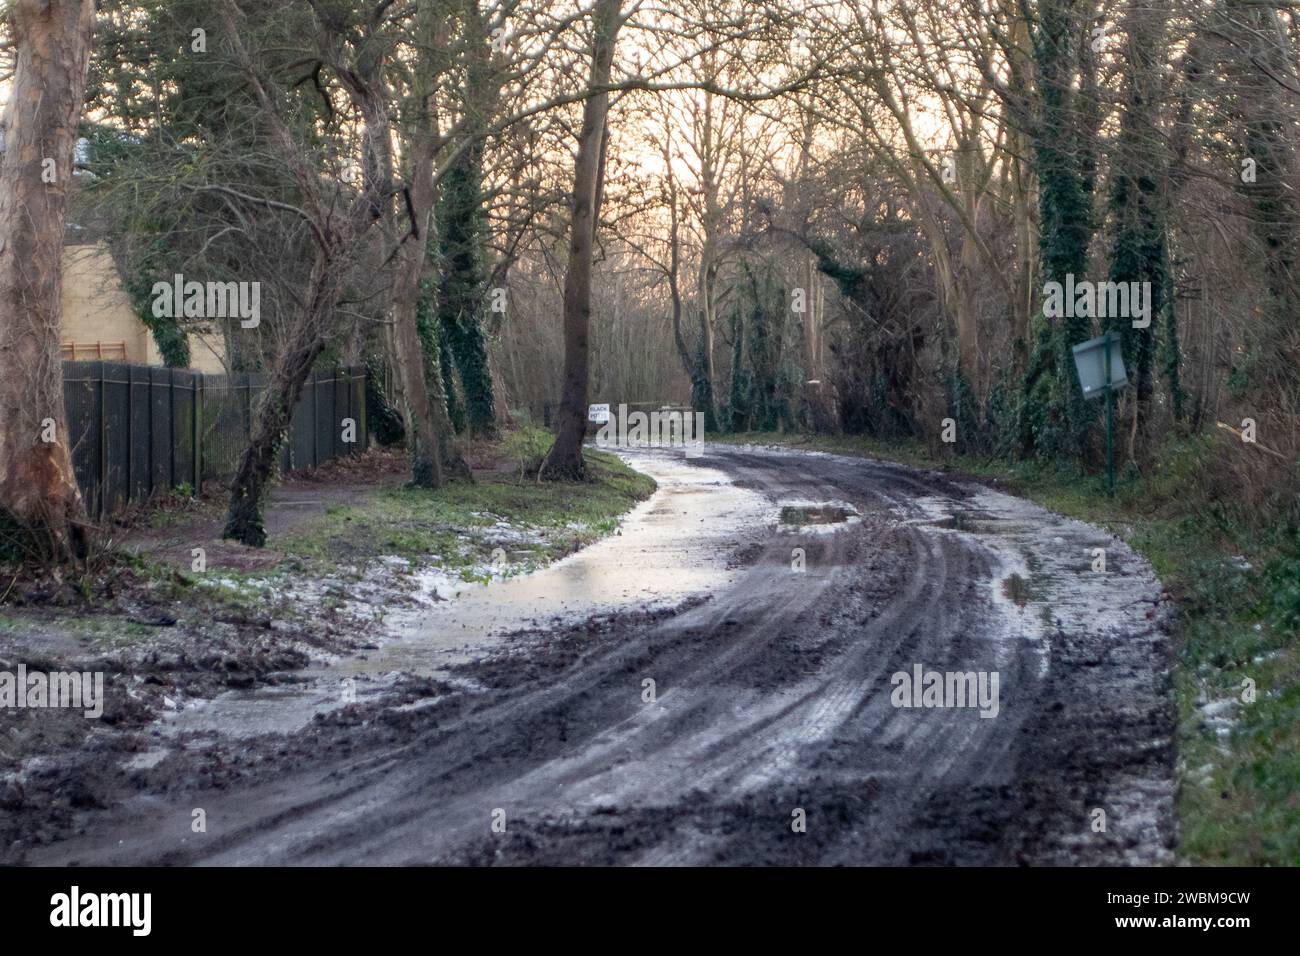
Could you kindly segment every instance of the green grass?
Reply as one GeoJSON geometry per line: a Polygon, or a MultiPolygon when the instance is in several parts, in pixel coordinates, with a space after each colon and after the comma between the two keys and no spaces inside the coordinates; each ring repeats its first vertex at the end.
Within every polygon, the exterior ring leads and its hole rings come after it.
{"type": "Polygon", "coordinates": [[[0,614],[0,638],[34,634],[43,630],[54,630],[79,641],[84,648],[94,653],[104,653],[139,642],[156,635],[157,627],[111,615],[70,616],[61,614],[57,619],[47,620],[37,616],[0,614]]]}
{"type": "MultiPolygon", "coordinates": [[[[348,603],[350,584],[376,572],[375,557],[396,555],[421,568],[436,567],[469,581],[490,579],[486,565],[507,576],[533,570],[617,530],[622,516],[655,491],[655,481],[628,468],[618,457],[587,451],[588,481],[568,483],[540,482],[525,475],[549,447],[550,436],[535,429],[519,428],[507,433],[497,449],[480,449],[505,465],[471,483],[453,482],[437,490],[379,487],[358,494],[354,503],[329,509],[270,544],[283,556],[275,565],[244,570],[210,565],[206,573],[198,574],[127,552],[114,552],[111,564],[128,573],[188,624],[209,625],[214,616],[255,619],[301,614],[301,585],[320,582],[325,588],[315,608],[336,608],[348,603]],[[495,546],[506,550],[504,567],[493,562],[495,546]]],[[[0,613],[0,635],[38,634],[41,629],[55,627],[93,650],[109,650],[167,632],[129,618],[130,610],[101,615],[60,609],[50,614],[0,613]]],[[[179,513],[150,519],[152,527],[182,526],[203,507],[180,494],[167,503],[179,513]]],[[[101,577],[88,573],[74,582],[87,600],[95,601],[101,577]]],[[[383,607],[376,605],[371,612],[382,619],[383,607]]]]}
{"type": "MultiPolygon", "coordinates": [[[[497,452],[510,465],[472,483],[454,481],[436,490],[383,486],[359,495],[353,504],[335,506],[270,543],[284,556],[276,565],[252,570],[225,568],[202,575],[177,575],[168,567],[139,561],[138,571],[172,599],[193,602],[198,596],[237,613],[252,616],[283,612],[296,583],[306,577],[328,578],[342,585],[374,573],[366,564],[381,556],[397,556],[421,568],[435,567],[460,576],[465,582],[490,580],[484,566],[493,563],[495,546],[506,551],[506,563],[497,572],[509,576],[535,570],[615,531],[624,514],[655,491],[655,481],[628,468],[618,457],[587,450],[589,480],[582,482],[540,482],[523,474],[549,449],[550,435],[533,428],[519,427],[504,435],[497,452]],[[509,529],[493,528],[503,520],[509,529]]],[[[326,593],[321,602],[324,607],[343,605],[345,595],[326,593]]]]}
{"type": "Polygon", "coordinates": [[[758,434],[722,437],[723,441],[752,442],[879,458],[930,469],[953,471],[996,482],[1000,488],[1034,501],[1055,512],[1106,527],[1147,558],[1177,602],[1180,627],[1175,676],[1178,709],[1180,858],[1190,863],[1240,865],[1300,865],[1300,607],[1300,542],[1288,540],[1260,523],[1254,529],[1232,519],[1220,502],[1205,500],[1195,479],[1214,451],[1206,439],[1171,440],[1147,475],[1122,477],[1114,498],[1106,497],[1100,477],[1073,473],[1034,463],[1012,463],[969,456],[937,457],[921,443],[887,444],[849,436],[821,437],[758,434]],[[1239,702],[1232,734],[1221,740],[1202,722],[1198,707],[1203,694],[1209,701],[1232,697],[1239,702]],[[1241,701],[1245,679],[1255,682],[1255,702],[1241,701]]]}
{"type": "MultiPolygon", "coordinates": [[[[507,551],[513,572],[539,567],[615,530],[622,515],[655,490],[654,481],[631,470],[613,455],[586,452],[590,480],[578,483],[542,482],[520,475],[480,479],[472,483],[455,482],[436,490],[401,487],[380,490],[354,505],[335,507],[278,543],[290,560],[342,562],[387,554],[462,572],[472,580],[472,568],[490,560],[495,546],[507,551]],[[518,544],[510,539],[517,532],[532,539],[518,544]],[[501,533],[493,527],[503,521],[510,527],[501,533]]],[[[528,443],[522,442],[521,464],[526,464],[528,443]]]]}

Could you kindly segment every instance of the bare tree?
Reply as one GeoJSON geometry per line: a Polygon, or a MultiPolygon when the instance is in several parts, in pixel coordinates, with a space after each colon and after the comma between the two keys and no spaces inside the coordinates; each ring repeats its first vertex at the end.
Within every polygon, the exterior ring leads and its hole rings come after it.
{"type": "Polygon", "coordinates": [[[564,383],[555,441],[541,466],[542,478],[579,480],[586,475],[581,446],[586,432],[589,370],[589,339],[593,253],[609,102],[608,92],[617,34],[624,21],[620,0],[598,0],[592,13],[594,32],[588,87],[590,94],[585,101],[574,175],[574,195],[564,296],[565,363],[564,383]]]}
{"type": "MultiPolygon", "coordinates": [[[[233,0],[227,0],[220,9],[229,42],[257,102],[272,148],[290,173],[300,194],[300,205],[272,204],[302,217],[309,226],[315,248],[308,282],[286,327],[283,341],[270,366],[266,389],[256,413],[249,442],[241,455],[232,482],[224,537],[260,547],[267,539],[261,518],[261,501],[292,413],[308,374],[328,343],[327,332],[347,274],[347,266],[362,246],[394,189],[376,158],[386,153],[389,133],[386,112],[377,106],[379,98],[357,94],[354,99],[376,109],[362,112],[363,154],[371,159],[360,191],[339,215],[332,197],[325,194],[319,172],[290,129],[275,86],[267,80],[242,39],[239,10],[233,0]]],[[[365,88],[364,74],[348,72],[347,81],[355,87],[365,88]]]]}

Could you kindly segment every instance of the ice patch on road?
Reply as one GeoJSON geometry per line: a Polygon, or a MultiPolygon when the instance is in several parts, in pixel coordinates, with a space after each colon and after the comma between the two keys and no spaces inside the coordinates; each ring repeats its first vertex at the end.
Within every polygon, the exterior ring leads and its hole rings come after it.
{"type": "Polygon", "coordinates": [[[773,523],[777,509],[763,496],[735,485],[722,471],[687,463],[671,453],[638,450],[619,452],[629,466],[654,478],[659,486],[655,494],[628,513],[617,532],[537,572],[464,591],[458,599],[390,618],[397,636],[363,661],[346,661],[341,668],[350,673],[372,673],[376,667],[430,675],[451,664],[467,661],[511,631],[542,626],[561,627],[588,616],[636,608],[663,609],[728,586],[738,572],[728,564],[737,549],[773,523]]]}
{"type": "MultiPolygon", "coordinates": [[[[1150,566],[1119,539],[1091,525],[1053,514],[1033,503],[972,484],[961,484],[962,499],[919,498],[900,509],[900,517],[908,524],[926,526],[931,533],[968,535],[970,545],[983,548],[995,561],[989,584],[991,603],[1003,621],[998,638],[1005,646],[1017,639],[1035,640],[1040,654],[1040,679],[1048,679],[1054,666],[1090,669],[1104,665],[1110,677],[1087,703],[1099,713],[1122,714],[1137,701],[1157,699],[1169,676],[1164,665],[1153,667],[1161,622],[1168,610],[1159,581],[1150,566]],[[1067,664],[1052,661],[1053,646],[1062,648],[1067,664]],[[934,526],[958,514],[968,516],[950,526],[934,526]],[[1104,556],[1105,571],[1094,570],[1099,548],[1104,556]],[[1002,586],[1018,577],[1015,589],[1002,586]]],[[[1160,821],[1173,819],[1173,780],[1160,775],[1158,762],[1152,761],[1152,771],[1118,774],[1098,798],[1116,820],[1124,820],[1126,862],[1149,864],[1173,858],[1160,833],[1160,821]]],[[[1205,703],[1200,716],[1221,738],[1233,729],[1231,700],[1205,703]]],[[[1154,751],[1169,743],[1155,739],[1145,745],[1154,751]]]]}
{"type": "Polygon", "coordinates": [[[1020,501],[977,488],[973,498],[960,500],[937,496],[923,496],[908,500],[899,512],[904,523],[923,527],[932,533],[970,536],[970,546],[983,552],[989,557],[993,567],[986,586],[988,600],[997,618],[990,629],[995,642],[994,657],[998,669],[1007,667],[1017,655],[1012,642],[1031,641],[1039,660],[1038,677],[1045,678],[1050,670],[1050,649],[1044,621],[1046,602],[1034,596],[1037,579],[1029,564],[1025,541],[1019,540],[1015,531],[1028,532],[1042,523],[1020,520],[1013,503],[1020,501]],[[1013,596],[1007,584],[1018,581],[1025,590],[1023,595],[1013,596]],[[978,524],[967,516],[973,513],[979,515],[978,524]]]}
{"type": "MultiPolygon", "coordinates": [[[[162,716],[152,729],[156,740],[188,732],[214,732],[238,738],[297,731],[318,715],[347,706],[339,684],[350,679],[358,702],[390,689],[399,673],[446,676],[446,667],[476,658],[513,631],[548,626],[559,628],[588,616],[635,608],[661,609],[726,587],[739,572],[729,560],[743,544],[762,535],[775,521],[776,507],[763,496],[736,486],[724,472],[687,463],[670,453],[641,450],[619,453],[630,466],[656,479],[659,489],[625,516],[618,531],[539,571],[506,577],[487,565],[481,569],[492,583],[464,581],[461,572],[417,567],[392,554],[375,559],[374,566],[402,572],[414,585],[414,608],[387,608],[382,621],[387,633],[377,647],[360,654],[333,657],[300,673],[301,683],[226,692],[210,701],[192,701],[162,716]]],[[[353,584],[351,593],[335,593],[350,613],[375,613],[353,584]]],[[[317,597],[328,596],[328,584],[317,597]]],[[[304,596],[314,586],[304,583],[304,596]]]]}

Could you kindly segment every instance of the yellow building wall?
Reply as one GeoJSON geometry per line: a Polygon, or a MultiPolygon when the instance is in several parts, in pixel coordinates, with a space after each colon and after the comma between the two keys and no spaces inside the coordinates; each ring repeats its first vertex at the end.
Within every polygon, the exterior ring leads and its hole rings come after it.
{"type": "Polygon", "coordinates": [[[225,359],[226,354],[224,337],[216,331],[210,332],[192,332],[188,334],[190,358],[190,368],[209,374],[226,374],[225,359]]]}
{"type": "Polygon", "coordinates": [[[130,299],[122,287],[116,267],[106,246],[102,244],[63,247],[63,309],[61,339],[63,344],[75,343],[77,359],[95,359],[98,345],[106,358],[142,364],[162,364],[151,335],[134,313],[130,299]]]}
{"type": "MultiPolygon", "coordinates": [[[[153,365],[164,365],[151,333],[136,316],[129,297],[122,286],[112,255],[104,243],[68,245],[63,248],[63,312],[61,334],[65,357],[71,357],[66,345],[76,345],[75,357],[80,360],[92,360],[101,357],[107,360],[153,365]]],[[[224,340],[218,332],[189,333],[191,368],[214,374],[224,373],[224,340]]]]}

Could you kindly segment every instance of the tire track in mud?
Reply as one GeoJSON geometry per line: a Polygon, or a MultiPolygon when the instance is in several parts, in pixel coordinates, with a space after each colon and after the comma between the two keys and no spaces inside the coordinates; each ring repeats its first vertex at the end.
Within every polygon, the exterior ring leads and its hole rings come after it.
{"type": "Polygon", "coordinates": [[[1155,578],[1130,551],[1088,526],[1055,518],[1027,503],[940,476],[859,459],[712,447],[703,463],[776,501],[844,500],[858,510],[861,522],[811,534],[769,527],[734,583],[671,614],[617,617],[601,628],[530,635],[509,654],[464,666],[484,691],[455,691],[419,710],[371,712],[365,724],[317,727],[291,759],[269,759],[219,791],[144,794],[86,822],[86,835],[36,854],[38,862],[154,862],[238,864],[438,863],[861,864],[1166,863],[1174,839],[1172,723],[1166,613],[1155,578]],[[890,704],[890,675],[918,664],[931,671],[998,671],[1001,691],[996,719],[969,709],[897,709],[890,704]],[[1101,540],[1122,572],[1112,580],[1089,579],[1084,557],[1101,540]],[[1018,608],[998,594],[1009,568],[1026,570],[1031,597],[1018,608]],[[206,807],[211,831],[200,839],[188,834],[189,807],[206,807]],[[518,682],[520,667],[552,655],[536,681],[518,682]],[[956,515],[981,514],[979,529],[944,527],[956,515]],[[642,679],[656,680],[657,702],[641,702],[642,679]],[[806,549],[806,571],[791,571],[792,548],[806,549]],[[506,833],[491,833],[492,810],[506,811],[506,833]],[[1093,832],[1091,811],[1107,810],[1107,832],[1093,832]],[[795,807],[806,811],[807,833],[791,831],[795,807]]]}

